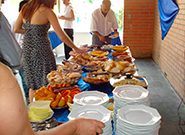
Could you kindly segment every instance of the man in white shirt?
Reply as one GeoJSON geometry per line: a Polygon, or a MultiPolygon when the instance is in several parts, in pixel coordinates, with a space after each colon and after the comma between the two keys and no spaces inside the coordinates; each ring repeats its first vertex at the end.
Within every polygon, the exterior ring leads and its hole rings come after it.
{"type": "Polygon", "coordinates": [[[101,8],[96,9],[92,14],[90,30],[93,33],[92,38],[92,44],[101,45],[107,44],[111,44],[111,38],[108,37],[112,34],[111,33],[113,29],[115,34],[117,33],[118,25],[116,17],[114,11],[110,10],[111,4],[110,0],[103,0],[102,3],[101,8]]]}

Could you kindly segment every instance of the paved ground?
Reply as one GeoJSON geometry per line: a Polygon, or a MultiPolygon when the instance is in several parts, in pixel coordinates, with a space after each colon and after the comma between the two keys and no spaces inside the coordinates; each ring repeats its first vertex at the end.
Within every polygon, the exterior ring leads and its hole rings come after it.
{"type": "Polygon", "coordinates": [[[156,108],[159,112],[162,117],[162,121],[160,130],[159,135],[185,135],[185,107],[184,103],[180,104],[181,102],[181,98],[179,98],[179,96],[170,84],[164,75],[159,68],[152,59],[148,58],[149,59],[136,59],[135,63],[137,68],[140,70],[138,72],[140,76],[145,76],[149,84],[148,89],[150,93],[150,95],[151,107],[156,108]],[[181,105],[180,107],[178,106],[181,105]]]}

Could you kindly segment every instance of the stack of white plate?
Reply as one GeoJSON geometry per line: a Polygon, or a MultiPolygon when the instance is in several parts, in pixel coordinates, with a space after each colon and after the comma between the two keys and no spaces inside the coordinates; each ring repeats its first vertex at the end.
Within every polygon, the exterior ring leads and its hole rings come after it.
{"type": "Polygon", "coordinates": [[[113,117],[114,125],[116,124],[116,120],[117,110],[126,105],[131,105],[142,104],[148,106],[150,106],[149,91],[146,89],[140,86],[134,85],[122,85],[124,86],[120,86],[116,87],[113,91],[114,101],[114,111],[113,111],[114,113],[113,117]]]}
{"type": "Polygon", "coordinates": [[[96,105],[85,105],[77,108],[71,109],[73,110],[69,113],[68,117],[70,121],[71,120],[75,119],[79,117],[82,117],[94,119],[101,121],[105,124],[105,127],[101,129],[103,129],[103,134],[100,135],[111,135],[113,134],[112,130],[111,117],[111,112],[106,108],[102,106],[96,105]]]}
{"type": "Polygon", "coordinates": [[[101,105],[105,107],[106,108],[108,108],[108,104],[109,98],[107,94],[102,92],[96,91],[84,91],[75,95],[73,100],[74,104],[73,105],[73,109],[76,108],[77,108],[81,106],[88,105],[101,105]]]}
{"type": "Polygon", "coordinates": [[[161,119],[161,117],[157,110],[153,108],[143,105],[127,105],[118,110],[117,115],[117,121],[115,135],[158,135],[160,127],[161,119]]]}

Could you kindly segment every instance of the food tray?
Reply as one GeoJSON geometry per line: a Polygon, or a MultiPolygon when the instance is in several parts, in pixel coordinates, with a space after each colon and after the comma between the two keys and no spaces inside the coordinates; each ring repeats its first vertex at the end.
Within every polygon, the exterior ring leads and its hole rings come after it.
{"type": "Polygon", "coordinates": [[[87,74],[86,74],[82,77],[83,78],[81,79],[87,83],[91,84],[92,85],[97,85],[104,84],[108,82],[109,82],[109,80],[105,81],[104,81],[101,79],[87,79],[87,74]]]}

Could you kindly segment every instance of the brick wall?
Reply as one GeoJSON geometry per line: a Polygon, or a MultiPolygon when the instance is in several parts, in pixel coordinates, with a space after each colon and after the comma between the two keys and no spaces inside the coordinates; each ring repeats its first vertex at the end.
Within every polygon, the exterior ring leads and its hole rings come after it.
{"type": "Polygon", "coordinates": [[[158,0],[125,0],[124,3],[123,38],[123,44],[129,46],[131,50],[133,57],[137,58],[152,57],[156,63],[180,96],[185,98],[185,0],[176,0],[178,6],[179,6],[180,10],[170,30],[164,40],[161,39],[161,35],[159,15],[158,8],[158,0]]]}
{"type": "Polygon", "coordinates": [[[158,0],[155,0],[155,6],[154,35],[152,57],[156,63],[162,71],[164,73],[171,84],[175,89],[181,97],[183,97],[185,93],[185,57],[185,30],[185,0],[176,0],[177,4],[178,5],[180,9],[178,14],[167,35],[162,41],[161,37],[160,24],[158,8],[158,0]]]}
{"type": "Polygon", "coordinates": [[[124,22],[123,29],[123,43],[124,45],[128,45],[130,47],[133,57],[138,58],[151,57],[152,55],[152,50],[153,36],[154,16],[154,1],[152,0],[124,0],[124,17],[123,24],[124,22]]]}

